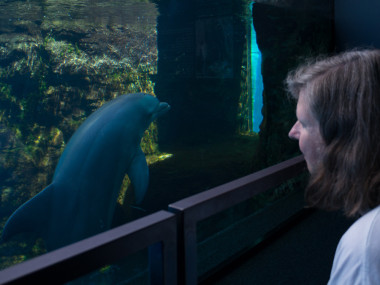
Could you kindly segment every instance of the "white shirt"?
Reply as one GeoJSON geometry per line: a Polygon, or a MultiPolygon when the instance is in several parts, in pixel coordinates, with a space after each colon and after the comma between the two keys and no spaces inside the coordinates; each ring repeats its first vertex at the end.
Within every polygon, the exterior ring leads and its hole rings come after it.
{"type": "Polygon", "coordinates": [[[332,269],[328,285],[380,285],[380,206],[367,213],[355,222],[342,237],[338,245],[335,255],[332,269]]]}

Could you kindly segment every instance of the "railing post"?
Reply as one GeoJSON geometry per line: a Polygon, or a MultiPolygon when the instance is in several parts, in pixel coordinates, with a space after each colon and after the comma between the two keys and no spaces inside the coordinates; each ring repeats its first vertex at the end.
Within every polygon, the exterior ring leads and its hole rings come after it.
{"type": "Polygon", "coordinates": [[[184,231],[185,237],[184,251],[185,253],[185,271],[186,269],[185,284],[188,285],[196,285],[198,277],[197,266],[197,239],[196,224],[191,221],[187,223],[185,219],[185,233],[184,231]]]}
{"type": "Polygon", "coordinates": [[[163,244],[160,242],[149,246],[148,252],[149,250],[149,262],[150,284],[152,285],[164,285],[164,268],[163,264],[164,260],[163,255],[163,244]]]}
{"type": "Polygon", "coordinates": [[[189,222],[189,219],[185,219],[185,213],[176,208],[169,205],[167,210],[177,215],[178,220],[177,223],[178,236],[177,244],[178,248],[177,252],[178,284],[183,285],[197,285],[197,254],[196,241],[197,237],[196,228],[196,223],[189,222]]]}

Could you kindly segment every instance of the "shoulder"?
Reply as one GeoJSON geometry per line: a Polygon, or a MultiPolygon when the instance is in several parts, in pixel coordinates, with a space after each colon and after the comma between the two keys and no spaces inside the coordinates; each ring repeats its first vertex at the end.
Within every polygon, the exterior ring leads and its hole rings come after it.
{"type": "Polygon", "coordinates": [[[340,242],[341,245],[347,247],[361,251],[366,251],[368,245],[376,244],[380,246],[380,241],[374,235],[376,231],[380,231],[380,205],[366,214],[357,220],[347,231],[343,236],[340,242]]]}
{"type": "Polygon", "coordinates": [[[380,284],[380,239],[378,238],[380,235],[380,207],[377,207],[366,214],[356,221],[343,236],[339,243],[335,256],[329,284],[380,284]]]}

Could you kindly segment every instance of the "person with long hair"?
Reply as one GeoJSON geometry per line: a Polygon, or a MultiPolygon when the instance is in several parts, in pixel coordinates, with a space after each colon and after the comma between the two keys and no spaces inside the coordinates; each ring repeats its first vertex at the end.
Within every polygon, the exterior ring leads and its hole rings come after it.
{"type": "Polygon", "coordinates": [[[342,209],[347,217],[359,217],[342,237],[337,248],[328,285],[343,284],[380,284],[380,90],[380,50],[366,49],[345,52],[331,57],[321,58],[307,62],[288,74],[286,81],[287,89],[292,97],[297,100],[296,122],[288,134],[290,138],[298,140],[300,149],[304,156],[311,176],[305,192],[306,201],[309,206],[330,210],[342,209]]]}

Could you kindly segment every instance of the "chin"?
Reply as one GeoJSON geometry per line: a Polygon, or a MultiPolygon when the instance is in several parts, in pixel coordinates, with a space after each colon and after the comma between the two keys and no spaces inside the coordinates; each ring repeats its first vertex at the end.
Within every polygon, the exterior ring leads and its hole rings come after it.
{"type": "Polygon", "coordinates": [[[315,173],[315,167],[312,166],[314,165],[311,165],[306,159],[307,168],[309,173],[312,174],[313,174],[314,171],[315,173]]]}

